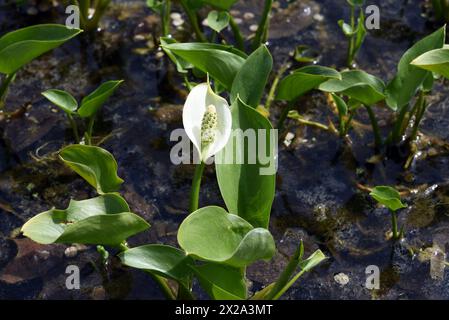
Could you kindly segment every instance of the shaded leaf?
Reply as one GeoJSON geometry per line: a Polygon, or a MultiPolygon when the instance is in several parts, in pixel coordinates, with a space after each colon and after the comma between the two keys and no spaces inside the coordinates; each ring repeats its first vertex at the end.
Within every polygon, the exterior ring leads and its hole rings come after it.
{"type": "Polygon", "coordinates": [[[234,79],[240,69],[243,65],[246,58],[244,54],[228,46],[202,43],[172,43],[174,44],[161,45],[165,52],[169,51],[176,56],[181,58],[202,71],[210,74],[210,76],[219,81],[226,89],[230,90],[234,79]]]}
{"type": "Polygon", "coordinates": [[[214,11],[210,11],[207,18],[207,22],[210,28],[219,33],[229,25],[230,18],[230,14],[225,11],[218,11],[212,10],[214,11]]]}
{"type": "Polygon", "coordinates": [[[23,66],[46,52],[58,47],[83,31],[79,29],[70,29],[63,25],[53,24],[42,24],[24,28],[8,33],[0,38],[0,73],[11,74],[15,72],[23,66]]]}
{"type": "Polygon", "coordinates": [[[153,272],[164,277],[172,279],[184,284],[192,277],[192,271],[189,265],[194,264],[193,259],[187,256],[182,250],[169,246],[156,244],[151,244],[130,249],[118,254],[123,264],[135,268],[153,272]]]}
{"type": "Polygon", "coordinates": [[[246,104],[254,108],[258,106],[262,97],[268,78],[272,68],[273,62],[270,52],[265,45],[262,45],[249,56],[237,74],[232,85],[231,94],[231,100],[232,104],[238,97],[246,104]]]}
{"type": "Polygon", "coordinates": [[[209,295],[213,300],[239,300],[246,299],[247,290],[243,272],[239,269],[224,265],[213,263],[204,263],[206,264],[191,267],[195,272],[200,282],[201,286],[209,295]]]}

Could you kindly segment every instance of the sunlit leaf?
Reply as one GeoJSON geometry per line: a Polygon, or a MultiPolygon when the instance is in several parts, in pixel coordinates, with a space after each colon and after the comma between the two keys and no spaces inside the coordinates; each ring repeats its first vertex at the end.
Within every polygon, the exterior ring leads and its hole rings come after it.
{"type": "Polygon", "coordinates": [[[162,45],[163,51],[168,51],[206,73],[209,73],[211,77],[219,81],[226,89],[230,90],[235,77],[245,61],[246,55],[229,46],[201,43],[174,43],[172,44],[162,45]]]}
{"type": "Polygon", "coordinates": [[[199,209],[188,216],[181,225],[178,231],[178,242],[182,249],[189,255],[197,259],[211,262],[220,263],[235,267],[244,267],[258,260],[271,258],[275,251],[275,246],[273,238],[268,230],[261,228],[255,228],[245,220],[236,215],[227,213],[224,209],[214,206],[211,206],[199,209]]]}
{"type": "Polygon", "coordinates": [[[56,243],[77,243],[90,244],[117,245],[129,237],[135,234],[146,230],[149,226],[142,218],[130,212],[125,200],[116,194],[105,194],[99,197],[80,201],[71,200],[69,207],[65,210],[60,210],[54,209],[38,214],[22,226],[22,231],[24,235],[39,243],[45,244],[56,243]]]}
{"type": "Polygon", "coordinates": [[[326,92],[342,94],[359,101],[366,105],[370,106],[384,99],[385,99],[384,93],[385,85],[380,79],[361,70],[353,70],[349,71],[345,71],[341,73],[342,79],[340,80],[332,79],[320,84],[319,89],[326,92]]]}
{"type": "Polygon", "coordinates": [[[228,211],[242,217],[256,227],[268,228],[271,209],[275,191],[277,138],[270,122],[256,110],[244,104],[238,98],[235,103],[231,106],[233,134],[224,149],[215,156],[216,172],[221,194],[226,204],[228,211]],[[252,139],[252,143],[244,143],[244,135],[245,131],[252,139]]]}
{"type": "Polygon", "coordinates": [[[61,90],[51,89],[42,93],[42,95],[54,104],[59,107],[65,112],[69,114],[71,114],[75,113],[78,108],[78,104],[75,98],[70,94],[61,90]]]}
{"type": "Polygon", "coordinates": [[[381,204],[393,211],[406,207],[406,205],[401,202],[401,198],[399,192],[393,188],[386,186],[378,186],[374,188],[373,189],[370,194],[373,198],[381,204]]]}
{"type": "Polygon", "coordinates": [[[443,76],[449,79],[449,48],[440,48],[442,49],[437,49],[429,51],[423,54],[412,61],[411,64],[424,70],[431,71],[435,73],[443,76]]]}
{"type": "Polygon", "coordinates": [[[114,192],[118,190],[123,182],[124,181],[117,176],[117,163],[112,155],[107,151],[99,147],[83,145],[72,145],[63,149],[60,153],[60,157],[68,166],[82,177],[101,194],[110,192],[114,192]]]}
{"type": "Polygon", "coordinates": [[[386,100],[389,107],[395,111],[400,109],[404,106],[408,104],[415,95],[417,91],[421,86],[429,71],[424,70],[411,64],[411,62],[426,52],[443,47],[445,39],[445,26],[419,41],[406,51],[402,57],[398,65],[398,70],[396,76],[388,85],[386,90],[387,98],[386,100]]]}
{"type": "Polygon", "coordinates": [[[331,68],[313,65],[304,67],[297,70],[286,77],[280,82],[276,98],[278,100],[283,100],[292,101],[298,98],[313,89],[315,89],[322,83],[330,79],[341,79],[340,73],[331,68]]]}
{"type": "Polygon", "coordinates": [[[108,81],[100,85],[97,89],[87,96],[82,100],[81,105],[77,113],[82,117],[90,117],[97,113],[98,111],[106,101],[115,91],[118,87],[124,80],[114,80],[112,81],[108,81]]]}

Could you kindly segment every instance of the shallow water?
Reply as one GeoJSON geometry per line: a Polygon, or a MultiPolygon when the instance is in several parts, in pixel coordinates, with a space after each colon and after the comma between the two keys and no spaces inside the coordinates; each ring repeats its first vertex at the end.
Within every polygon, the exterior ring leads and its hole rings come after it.
{"type": "MultiPolygon", "coordinates": [[[[132,299],[163,298],[151,279],[141,272],[124,268],[114,259],[104,268],[94,247],[79,248],[76,257],[64,257],[65,246],[39,246],[18,235],[18,228],[29,218],[52,207],[65,208],[70,198],[82,199],[95,195],[92,189],[55,159],[54,153],[65,144],[71,143],[72,136],[64,116],[42,98],[40,92],[49,88],[65,89],[80,98],[106,79],[124,79],[125,83],[106,105],[94,129],[97,136],[107,138],[103,146],[114,154],[119,164],[119,174],[125,181],[122,192],[133,210],[151,223],[152,229],[131,239],[130,245],[159,242],[175,245],[177,225],[185,218],[193,166],[173,166],[170,161],[170,130],[181,127],[181,105],[186,94],[169,61],[159,56],[154,44],[157,20],[140,0],[116,1],[95,38],[79,37],[28,65],[18,75],[8,97],[7,105],[10,110],[23,109],[22,115],[1,125],[8,146],[0,144],[0,298],[29,299],[57,299],[68,298],[101,299],[127,298],[132,299]],[[82,290],[69,291],[65,289],[65,267],[71,264],[81,266],[82,290]]],[[[395,157],[373,164],[365,161],[374,155],[370,129],[351,132],[352,148],[331,134],[300,126],[289,120],[288,131],[296,135],[290,148],[281,145],[277,188],[270,228],[277,241],[279,251],[271,263],[260,262],[248,269],[253,291],[274,280],[301,239],[305,241],[307,254],[320,247],[329,258],[300,281],[284,298],[289,299],[416,299],[420,298],[449,299],[449,277],[435,281],[430,275],[430,262],[419,251],[433,246],[435,236],[448,234],[449,184],[448,155],[432,142],[406,172],[402,170],[403,163],[395,157]],[[405,201],[410,206],[399,214],[399,221],[407,230],[404,244],[394,246],[384,239],[390,225],[389,212],[376,206],[366,193],[357,188],[357,183],[364,185],[395,184],[412,191],[405,201]],[[365,288],[365,268],[375,264],[381,269],[381,289],[372,292],[365,288]],[[342,272],[350,278],[346,285],[338,284],[333,277],[342,272]],[[439,152],[427,152],[430,147],[439,152]]],[[[346,53],[345,43],[336,21],[349,15],[344,0],[299,1],[287,8],[284,2],[273,14],[273,25],[269,43],[277,67],[290,60],[289,53],[299,44],[309,45],[318,53],[318,64],[343,68],[346,53]]],[[[397,61],[409,45],[437,28],[422,16],[422,1],[370,1],[381,7],[381,31],[369,34],[357,60],[361,68],[386,80],[392,78],[397,61]]],[[[0,11],[0,34],[31,24],[61,21],[63,8],[42,8],[41,12],[30,12],[29,7],[1,6],[0,11]]],[[[433,93],[422,131],[434,139],[447,139],[449,103],[443,83],[433,93]]],[[[322,95],[313,93],[297,105],[301,113],[324,123],[333,116],[322,95]]],[[[223,205],[212,168],[207,168],[200,196],[200,205],[223,205]]],[[[240,1],[233,14],[242,18],[247,35],[251,25],[256,23],[261,7],[260,1],[240,1]],[[245,12],[254,12],[254,18],[243,19],[245,12]]],[[[274,104],[271,117],[275,122],[282,106],[274,104]]],[[[356,120],[368,123],[362,111],[356,120]]],[[[376,111],[387,119],[388,112],[380,108],[376,111]]],[[[185,36],[184,30],[173,32],[177,38],[185,36]]]]}

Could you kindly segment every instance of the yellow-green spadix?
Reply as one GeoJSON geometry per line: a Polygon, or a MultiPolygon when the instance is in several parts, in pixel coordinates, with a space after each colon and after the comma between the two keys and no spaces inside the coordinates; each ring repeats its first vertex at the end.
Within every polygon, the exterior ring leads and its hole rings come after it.
{"type": "Polygon", "coordinates": [[[232,118],[229,105],[225,99],[214,93],[208,83],[203,83],[194,87],[189,94],[183,108],[183,125],[187,135],[199,153],[200,157],[203,162],[223,149],[227,143],[231,134],[232,118]]]}

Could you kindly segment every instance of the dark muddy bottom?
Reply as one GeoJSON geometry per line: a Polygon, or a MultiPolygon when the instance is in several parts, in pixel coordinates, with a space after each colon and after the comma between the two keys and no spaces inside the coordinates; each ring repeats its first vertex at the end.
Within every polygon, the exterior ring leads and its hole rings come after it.
{"type": "MultiPolygon", "coordinates": [[[[0,299],[163,299],[162,295],[150,278],[141,272],[122,267],[114,258],[104,267],[94,247],[72,246],[70,255],[64,245],[41,246],[21,237],[18,230],[27,219],[51,207],[65,207],[70,198],[82,199],[93,196],[93,190],[56,160],[55,152],[73,140],[65,116],[41,97],[40,92],[50,88],[65,89],[80,98],[106,79],[125,79],[125,84],[107,104],[99,118],[95,130],[97,137],[105,139],[103,146],[115,155],[119,164],[119,175],[126,181],[122,190],[133,211],[152,223],[150,230],[131,239],[130,245],[159,242],[176,245],[176,229],[186,215],[193,166],[173,166],[170,161],[170,131],[182,126],[181,117],[182,104],[186,94],[173,67],[157,50],[158,19],[138,0],[117,0],[103,22],[101,31],[93,36],[85,34],[35,61],[20,71],[7,99],[8,110],[23,110],[22,116],[0,123],[5,139],[0,145],[0,299]],[[81,290],[67,290],[65,269],[69,265],[78,265],[81,271],[81,290]]],[[[428,141],[407,171],[403,169],[403,158],[394,156],[378,161],[366,161],[374,156],[371,130],[361,127],[351,133],[352,147],[328,133],[296,125],[293,120],[289,120],[287,130],[295,135],[289,148],[281,142],[277,191],[272,213],[271,230],[277,241],[279,251],[270,263],[260,262],[248,269],[248,277],[256,290],[274,280],[302,238],[308,253],[320,247],[329,258],[307,275],[286,295],[286,299],[449,299],[449,277],[445,275],[444,266],[437,258],[444,252],[449,232],[449,164],[448,153],[431,142],[448,140],[449,102],[445,85],[441,84],[435,92],[422,129],[428,141]],[[395,184],[407,193],[408,208],[399,214],[400,224],[405,226],[406,239],[398,244],[385,240],[390,224],[388,211],[377,206],[357,185],[395,184]],[[366,268],[372,264],[381,270],[381,289],[372,291],[365,288],[366,268]]],[[[269,44],[277,68],[291,59],[290,54],[297,45],[308,45],[317,52],[317,63],[342,68],[345,60],[346,43],[337,25],[337,19],[349,17],[345,0],[296,1],[288,9],[283,1],[274,12],[269,44]]],[[[361,68],[386,80],[392,78],[396,64],[405,50],[437,27],[422,16],[423,1],[372,1],[381,8],[381,30],[369,34],[357,60],[361,68]]],[[[63,7],[41,6],[37,12],[25,6],[0,5],[0,34],[32,24],[63,21],[63,7]]],[[[322,94],[310,94],[298,107],[301,113],[323,123],[333,116],[322,94]]],[[[262,2],[253,0],[236,4],[234,15],[241,18],[246,35],[257,21],[262,2]]],[[[223,204],[212,167],[206,170],[200,197],[200,205],[223,204]]],[[[272,106],[272,120],[276,122],[281,106],[272,106]]],[[[174,37],[183,38],[188,32],[174,29],[174,37]]],[[[361,112],[357,121],[367,124],[367,116],[361,112]]],[[[389,114],[378,107],[379,115],[389,114]]]]}

